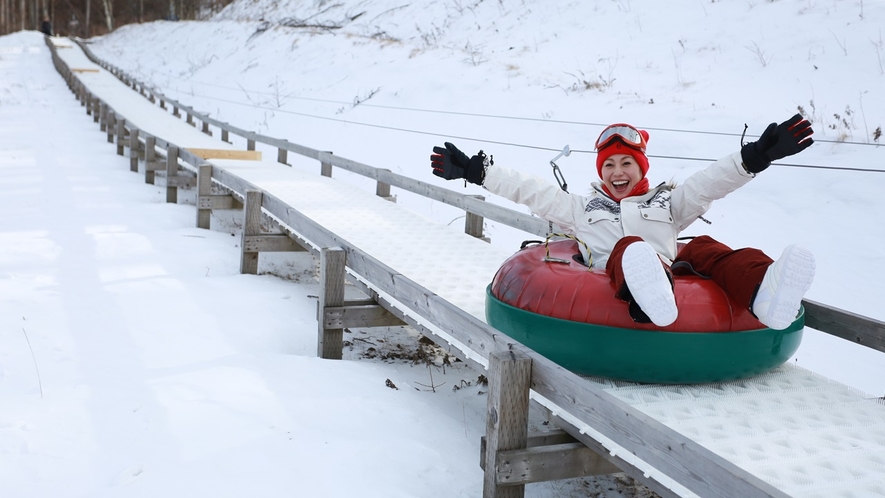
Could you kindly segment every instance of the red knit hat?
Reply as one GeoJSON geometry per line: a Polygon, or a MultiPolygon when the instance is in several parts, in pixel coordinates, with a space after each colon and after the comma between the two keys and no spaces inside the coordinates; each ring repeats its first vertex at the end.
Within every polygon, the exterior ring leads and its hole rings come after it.
{"type": "MultiPolygon", "coordinates": [[[[630,155],[635,159],[641,170],[643,179],[649,168],[648,159],[644,152],[636,148],[628,146],[621,140],[616,138],[597,151],[596,166],[599,177],[602,178],[602,167],[606,159],[615,154],[625,154],[630,155]]],[[[638,130],[646,142],[649,140],[649,133],[645,130],[638,130]]]]}

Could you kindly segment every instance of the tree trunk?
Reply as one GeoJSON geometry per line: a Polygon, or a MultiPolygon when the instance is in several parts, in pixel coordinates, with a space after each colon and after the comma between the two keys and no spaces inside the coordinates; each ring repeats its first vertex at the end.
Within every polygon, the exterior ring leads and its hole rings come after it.
{"type": "Polygon", "coordinates": [[[20,30],[23,31],[25,30],[26,18],[26,5],[25,0],[20,0],[20,30]]]}
{"type": "Polygon", "coordinates": [[[90,26],[91,0],[86,0],[86,4],[85,23],[83,30],[84,38],[89,38],[91,33],[90,26]]]}
{"type": "Polygon", "coordinates": [[[112,0],[102,0],[102,2],[104,9],[106,26],[109,33],[113,30],[114,23],[113,18],[113,7],[112,0]]]}

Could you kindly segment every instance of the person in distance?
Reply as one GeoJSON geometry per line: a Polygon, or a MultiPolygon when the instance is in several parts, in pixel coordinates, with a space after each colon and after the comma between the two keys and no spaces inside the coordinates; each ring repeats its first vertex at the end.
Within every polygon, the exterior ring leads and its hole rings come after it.
{"type": "Polygon", "coordinates": [[[49,17],[45,15],[41,25],[40,31],[47,36],[53,36],[52,31],[52,25],[49,17]]]}
{"type": "Polygon", "coordinates": [[[631,315],[635,321],[665,327],[677,320],[678,312],[673,292],[672,274],[695,273],[711,278],[735,301],[745,305],[767,327],[778,330],[786,329],[796,318],[804,295],[811,286],[815,270],[814,256],[808,249],[798,245],[788,245],[776,261],[754,248],[732,249],[708,236],[695,237],[677,252],[677,235],[710,209],[712,201],[722,198],[747,183],[773,162],[798,153],[813,144],[811,123],[797,114],[782,123],[771,123],[758,139],[690,176],[680,185],[664,183],[652,188],[646,176],[650,167],[646,152],[649,133],[624,123],[616,123],[605,128],[595,142],[597,171],[601,182],[593,182],[588,196],[569,193],[552,183],[494,163],[482,150],[470,158],[450,142],[434,147],[431,162],[433,174],[447,180],[462,179],[481,186],[493,193],[529,207],[533,213],[569,231],[588,246],[589,252],[579,243],[584,260],[593,268],[604,269],[615,285],[618,298],[628,302],[631,315]]]}

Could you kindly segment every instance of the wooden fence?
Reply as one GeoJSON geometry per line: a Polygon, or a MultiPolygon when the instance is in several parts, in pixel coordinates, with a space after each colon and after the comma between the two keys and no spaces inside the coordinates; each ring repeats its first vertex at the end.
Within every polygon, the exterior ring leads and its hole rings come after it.
{"type": "MultiPolygon", "coordinates": [[[[471,360],[478,354],[488,362],[489,394],[486,435],[482,445],[481,464],[485,470],[484,497],[522,496],[526,483],[622,470],[664,497],[679,496],[646,472],[652,468],[700,496],[747,497],[785,497],[783,492],[503,334],[402,275],[265,191],[160,137],[150,137],[131,127],[81,84],[75,74],[60,60],[50,43],[56,67],[111,141],[116,138],[119,154],[128,145],[134,171],[138,171],[138,159],[144,160],[146,181],[152,181],[153,171],[167,171],[167,201],[175,203],[178,186],[198,186],[197,225],[208,227],[208,209],[237,207],[245,205],[247,221],[265,212],[283,224],[285,236],[321,258],[321,282],[325,280],[320,330],[332,309],[340,313],[344,302],[335,287],[343,282],[344,268],[370,285],[354,282],[375,299],[366,306],[380,305],[389,315],[378,319],[379,324],[401,319],[437,340],[445,340],[403,312],[404,304],[471,350],[464,357],[473,368],[487,368],[483,361],[471,360]],[[551,418],[563,430],[530,435],[526,424],[530,391],[543,398],[551,418]],[[597,432],[627,451],[617,456],[589,434],[597,432]],[[212,180],[230,190],[230,195],[210,195],[212,180]],[[391,295],[392,302],[377,297],[379,291],[391,295]]],[[[333,165],[378,181],[377,194],[386,197],[394,186],[465,210],[470,215],[495,220],[535,235],[546,236],[549,224],[539,219],[381,169],[283,140],[261,135],[215,120],[167,97],[95,57],[84,44],[83,49],[88,56],[146,98],[164,108],[172,105],[175,117],[184,112],[188,123],[202,122],[201,131],[211,135],[210,125],[220,129],[222,141],[234,134],[244,138],[250,151],[259,142],[278,148],[278,162],[286,163],[289,151],[319,161],[322,175],[330,176],[333,165]]],[[[806,300],[806,325],[885,353],[885,323],[806,300]]],[[[252,254],[270,247],[292,251],[290,242],[254,241],[252,254]]],[[[321,331],[318,342],[321,356],[327,338],[321,331]]],[[[261,237],[261,233],[244,233],[244,237],[261,237]]],[[[329,331],[343,322],[331,320],[329,331]]]]}

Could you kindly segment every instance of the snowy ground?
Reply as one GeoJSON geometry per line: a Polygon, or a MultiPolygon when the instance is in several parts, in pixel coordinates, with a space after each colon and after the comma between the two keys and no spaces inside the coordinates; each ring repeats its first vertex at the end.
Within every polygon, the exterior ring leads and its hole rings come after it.
{"type": "MultiPolygon", "coordinates": [[[[477,445],[484,428],[485,390],[470,369],[413,363],[421,344],[406,330],[351,332],[346,362],[315,359],[315,282],[310,258],[278,259],[261,269],[292,278],[238,275],[236,217],[226,219],[228,230],[196,230],[191,205],[167,205],[161,188],[146,185],[113,150],[55,73],[40,35],[31,32],[0,37],[0,401],[0,496],[477,496],[482,487],[477,445]]],[[[482,148],[509,165],[550,177],[548,162],[566,142],[579,151],[559,162],[574,190],[593,180],[591,144],[602,124],[624,120],[651,130],[652,182],[683,178],[707,160],[737,149],[739,136],[693,133],[703,131],[758,133],[770,121],[786,119],[801,106],[814,120],[819,143],[789,163],[885,170],[885,155],[872,136],[885,122],[882,34],[885,8],[881,3],[787,1],[744,3],[678,1],[640,7],[639,2],[437,2],[425,7],[366,0],[332,5],[318,16],[316,4],[237,2],[213,22],[157,23],[124,27],[92,44],[97,54],[175,97],[232,124],[431,181],[426,161],[432,146],[449,138],[469,152],[482,148]],[[295,17],[311,29],[286,27],[295,17]]],[[[808,245],[818,257],[818,276],[809,298],[885,320],[879,288],[885,274],[879,181],[884,174],[773,166],[738,193],[713,205],[709,225],[692,226],[689,234],[708,233],[732,245],[761,247],[774,256],[792,241],[808,245]]],[[[880,397],[885,391],[884,356],[809,330],[794,362],[880,397]]],[[[530,485],[528,496],[634,496],[634,492],[610,479],[530,485]]],[[[396,191],[399,203],[446,224],[460,214],[439,204],[396,191]]],[[[525,236],[488,222],[492,243],[515,249],[525,236]]],[[[295,166],[317,171],[314,162],[295,161],[295,166]]]]}
{"type": "MultiPolygon", "coordinates": [[[[344,362],[325,361],[315,358],[317,287],[314,261],[307,255],[262,259],[261,270],[288,277],[238,275],[239,216],[220,212],[213,231],[194,229],[193,194],[183,191],[178,205],[165,204],[165,188],[146,184],[113,149],[55,72],[40,34],[24,33],[0,38],[4,74],[0,112],[0,210],[3,214],[0,245],[0,497],[119,496],[477,496],[483,479],[478,463],[478,442],[484,430],[485,389],[477,373],[453,361],[447,366],[437,350],[404,328],[347,331],[344,362]]],[[[530,485],[536,497],[598,489],[612,496],[645,496],[622,478],[530,485]]]]}

